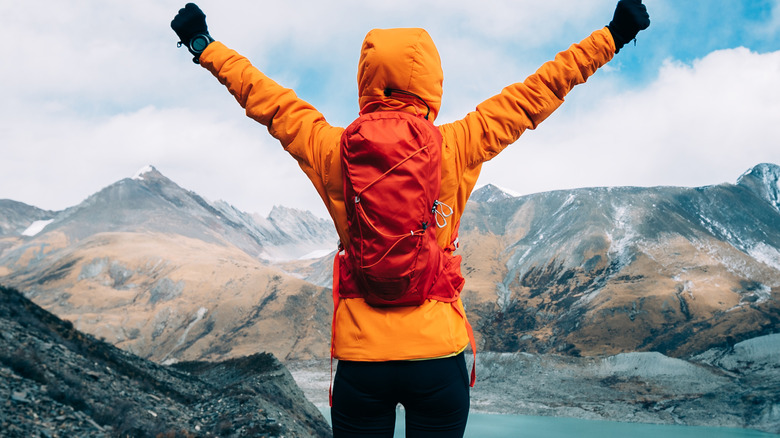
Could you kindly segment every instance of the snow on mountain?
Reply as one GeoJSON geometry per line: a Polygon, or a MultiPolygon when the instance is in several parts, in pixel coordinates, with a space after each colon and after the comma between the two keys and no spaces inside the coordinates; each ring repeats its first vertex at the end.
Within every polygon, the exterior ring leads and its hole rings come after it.
{"type": "Polygon", "coordinates": [[[249,214],[241,211],[223,201],[218,201],[213,204],[225,217],[236,223],[240,223],[257,236],[263,243],[263,251],[257,256],[272,261],[316,258],[333,251],[336,247],[337,235],[331,221],[319,218],[310,212],[278,206],[274,206],[267,219],[255,214],[249,214]]]}
{"type": "Polygon", "coordinates": [[[461,247],[468,288],[476,292],[469,300],[486,349],[496,351],[566,352],[573,354],[617,353],[621,351],[658,351],[673,357],[715,346],[773,332],[780,309],[776,304],[780,289],[780,215],[773,202],[777,189],[777,165],[758,165],[737,183],[695,188],[669,187],[588,188],[541,193],[492,202],[491,188],[477,194],[461,220],[461,247]]]}
{"type": "Polygon", "coordinates": [[[243,212],[223,201],[211,202],[194,193],[179,186],[150,165],[142,168],[130,178],[123,179],[93,194],[80,204],[46,218],[35,217],[30,219],[45,219],[47,223],[40,222],[32,226],[33,220],[28,221],[22,230],[30,237],[40,232],[43,226],[48,226],[48,230],[58,230],[76,241],[99,233],[114,232],[156,232],[194,238],[214,243],[224,241],[237,246],[252,256],[275,260],[288,260],[327,252],[335,248],[337,240],[335,230],[330,222],[316,217],[312,213],[280,207],[275,208],[268,219],[243,212]]]}
{"type": "Polygon", "coordinates": [[[9,236],[21,236],[25,232],[29,233],[36,228],[31,228],[36,221],[46,221],[50,220],[55,216],[55,212],[40,209],[21,202],[4,199],[0,199],[0,237],[9,236]]]}
{"type": "Polygon", "coordinates": [[[775,164],[763,163],[752,168],[739,177],[737,181],[737,185],[746,187],[771,204],[776,210],[780,211],[780,166],[775,164]]]}
{"type": "Polygon", "coordinates": [[[155,167],[151,165],[147,165],[138,170],[131,179],[136,180],[141,180],[143,179],[145,174],[150,173],[157,172],[157,171],[155,167]]]}
{"type": "MultiPolygon", "coordinates": [[[[565,190],[515,197],[490,184],[475,191],[461,220],[460,238],[466,287],[463,294],[483,350],[505,352],[553,352],[572,355],[601,355],[653,350],[675,358],[772,332],[780,315],[780,212],[776,207],[778,165],[758,165],[740,177],[738,183],[694,188],[670,187],[626,187],[565,190]]],[[[0,274],[41,292],[47,283],[65,297],[81,286],[87,295],[106,287],[119,296],[143,284],[145,297],[139,301],[151,305],[185,298],[194,289],[245,297],[256,308],[255,293],[282,294],[274,273],[258,280],[257,272],[272,270],[304,295],[330,286],[332,261],[337,239],[332,223],[303,211],[276,206],[266,218],[240,211],[226,202],[211,202],[179,186],[152,167],[145,167],[132,178],[123,179],[53,217],[38,217],[26,221],[14,238],[0,242],[0,274]],[[35,220],[54,220],[32,237],[20,236],[35,220]],[[230,279],[211,286],[217,277],[230,279]]],[[[186,325],[197,318],[199,306],[186,309],[186,325]]],[[[203,320],[226,317],[208,306],[203,320]]],[[[165,353],[190,344],[179,344],[181,331],[165,353]]],[[[83,309],[82,304],[67,303],[66,309],[83,309]]],[[[313,328],[311,333],[327,333],[326,326],[313,328]]],[[[155,315],[161,322],[176,315],[155,315]]]]}
{"type": "MultiPolygon", "coordinates": [[[[681,401],[699,410],[698,399],[715,383],[745,378],[744,368],[776,374],[780,313],[780,254],[779,166],[762,163],[742,175],[736,183],[703,187],[589,188],[515,196],[491,184],[474,191],[460,224],[462,272],[468,278],[462,296],[482,352],[546,355],[561,363],[578,356],[596,363],[595,387],[621,388],[628,382],[657,381],[675,383],[673,376],[692,377],[693,397],[681,401]],[[711,380],[709,366],[720,368],[711,380]]],[[[286,359],[326,358],[331,314],[332,257],[300,260],[334,252],[337,238],[332,224],[307,212],[278,206],[266,218],[244,212],[222,201],[211,202],[181,187],[150,166],[90,196],[82,203],[59,213],[47,212],[0,199],[0,279],[87,331],[152,360],[221,359],[254,353],[259,346],[286,359]]],[[[648,406],[674,407],[662,396],[648,406]]],[[[744,404],[758,400],[743,389],[745,395],[744,404]]],[[[537,371],[544,374],[556,367],[540,366],[537,371]]],[[[766,397],[767,410],[777,403],[766,397]]],[[[592,406],[586,393],[583,406],[592,406]]]]}
{"type": "Polygon", "coordinates": [[[510,190],[502,188],[492,184],[487,184],[471,192],[470,200],[477,202],[494,202],[517,197],[520,195],[510,190]]]}
{"type": "Polygon", "coordinates": [[[282,357],[306,358],[327,352],[327,333],[319,328],[327,323],[329,306],[320,304],[332,294],[270,264],[268,258],[295,259],[335,245],[335,230],[326,233],[328,223],[306,212],[278,209],[273,216],[260,221],[224,202],[211,202],[181,187],[150,166],[99,191],[77,205],[55,214],[46,227],[24,225],[30,235],[0,240],[0,282],[24,290],[27,296],[73,322],[74,326],[104,338],[143,357],[174,362],[189,359],[219,358],[257,352],[257,345],[282,357]]]}
{"type": "Polygon", "coordinates": [[[23,236],[27,236],[29,237],[34,236],[40,232],[48,225],[53,222],[53,219],[49,219],[47,220],[35,221],[26,229],[22,233],[23,236]]]}

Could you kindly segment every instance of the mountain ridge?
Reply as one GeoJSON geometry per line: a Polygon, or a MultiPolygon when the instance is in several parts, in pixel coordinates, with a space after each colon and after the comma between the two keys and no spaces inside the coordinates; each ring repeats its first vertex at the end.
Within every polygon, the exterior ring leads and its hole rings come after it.
{"type": "MultiPolygon", "coordinates": [[[[630,351],[658,351],[678,358],[773,332],[780,323],[777,301],[780,290],[780,213],[774,205],[780,166],[765,163],[746,171],[736,183],[697,187],[597,187],[515,196],[489,184],[475,191],[461,220],[460,240],[466,286],[462,296],[477,334],[480,350],[503,352],[523,351],[575,355],[607,355],[630,351]]],[[[26,295],[88,330],[153,360],[218,360],[251,351],[252,336],[259,336],[283,361],[327,356],[331,256],[299,260],[306,253],[333,254],[336,234],[320,235],[333,227],[309,213],[277,206],[264,222],[225,203],[211,203],[173,183],[151,167],[134,177],[120,180],[62,214],[36,236],[8,236],[0,240],[0,280],[24,290],[26,295]],[[282,333],[296,333],[290,340],[282,333]]]]}
{"type": "Polygon", "coordinates": [[[742,185],[747,187],[762,198],[768,201],[776,210],[780,211],[780,166],[769,163],[762,163],[750,169],[738,178],[737,185],[742,185]]]}
{"type": "Polygon", "coordinates": [[[7,199],[0,199],[0,237],[6,236],[21,235],[36,221],[49,220],[57,213],[46,210],[20,202],[7,199]]]}

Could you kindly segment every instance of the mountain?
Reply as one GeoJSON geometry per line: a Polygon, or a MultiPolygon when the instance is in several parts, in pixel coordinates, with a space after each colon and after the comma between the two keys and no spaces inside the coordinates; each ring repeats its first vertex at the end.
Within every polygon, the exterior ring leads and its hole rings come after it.
{"type": "Polygon", "coordinates": [[[513,198],[517,196],[492,184],[486,184],[473,192],[469,198],[471,202],[482,203],[487,203],[505,201],[513,198]]]}
{"type": "Polygon", "coordinates": [[[334,248],[337,240],[333,225],[308,213],[280,207],[274,208],[270,217],[261,221],[222,202],[210,203],[193,192],[183,189],[150,166],[135,175],[108,186],[78,205],[57,213],[46,227],[33,236],[14,235],[0,238],[0,283],[17,287],[29,297],[82,330],[105,339],[144,358],[173,362],[180,360],[218,360],[257,352],[259,339],[265,341],[262,348],[284,359],[323,355],[327,351],[329,311],[329,292],[271,266],[265,255],[296,257],[334,248]]]}
{"type": "Polygon", "coordinates": [[[764,163],[754,167],[738,178],[737,185],[745,187],[761,198],[770,203],[776,210],[780,211],[780,174],[778,171],[778,166],[772,164],[764,163]]]}
{"type": "Polygon", "coordinates": [[[483,349],[491,351],[559,352],[574,355],[602,355],[633,351],[656,351],[675,357],[692,355],[714,347],[726,347],[749,338],[776,332],[780,324],[780,212],[776,204],[780,167],[763,163],[744,174],[737,183],[695,188],[664,187],[646,188],[592,188],[544,193],[494,201],[472,203],[461,221],[461,246],[467,283],[464,298],[479,332],[483,349]]]}
{"type": "MultiPolygon", "coordinates": [[[[713,348],[727,348],[745,340],[777,332],[780,321],[780,212],[778,205],[780,166],[762,163],[741,175],[736,183],[693,188],[671,187],[588,188],[516,196],[489,184],[473,193],[461,222],[459,249],[467,282],[462,295],[477,336],[479,351],[549,353],[573,356],[600,356],[653,351],[677,358],[690,357],[713,348]]],[[[165,363],[189,360],[223,360],[257,352],[260,346],[285,361],[327,357],[330,334],[332,254],[319,258],[300,259],[334,250],[336,239],[332,225],[305,212],[276,207],[267,219],[244,213],[224,203],[211,203],[171,182],[152,167],[97,192],[81,204],[56,214],[48,225],[34,236],[12,235],[0,238],[0,283],[16,287],[34,301],[83,330],[146,358],[165,363]]]]}
{"type": "Polygon", "coordinates": [[[3,436],[13,438],[37,436],[98,437],[121,436],[143,437],[250,436],[331,436],[330,428],[318,410],[306,399],[285,368],[271,354],[258,354],[217,363],[193,362],[166,367],[136,357],[107,343],[75,330],[70,322],[63,321],[28,300],[15,290],[0,287],[0,391],[9,397],[0,407],[3,436]]]}
{"type": "Polygon", "coordinates": [[[23,235],[36,222],[40,224],[53,218],[55,214],[54,212],[45,210],[19,202],[6,199],[0,199],[0,237],[15,235],[23,235]]]}
{"type": "MultiPolygon", "coordinates": [[[[11,200],[0,200],[0,237],[19,237],[35,222],[44,222],[49,231],[56,230],[72,241],[78,241],[97,233],[120,232],[175,234],[212,243],[233,245],[250,255],[262,259],[293,259],[329,251],[336,247],[338,238],[332,224],[309,213],[280,206],[274,207],[268,218],[242,212],[224,201],[210,202],[195,193],[182,188],[151,166],[147,166],[130,178],[123,179],[94,194],[78,205],[60,212],[46,211],[11,200]]],[[[27,232],[28,237],[37,233],[27,232]]]]}
{"type": "Polygon", "coordinates": [[[285,224],[284,220],[295,215],[282,208],[275,208],[268,220],[257,221],[258,217],[252,217],[223,202],[211,203],[195,193],[182,188],[163,175],[152,166],[148,166],[137,173],[134,177],[123,179],[91,196],[82,203],[66,210],[55,216],[49,227],[62,233],[70,240],[81,240],[98,233],[119,232],[174,234],[215,244],[235,246],[251,256],[260,258],[266,253],[276,254],[278,247],[287,247],[309,241],[309,251],[329,245],[335,247],[335,230],[327,221],[315,219],[310,213],[299,223],[285,224]]]}

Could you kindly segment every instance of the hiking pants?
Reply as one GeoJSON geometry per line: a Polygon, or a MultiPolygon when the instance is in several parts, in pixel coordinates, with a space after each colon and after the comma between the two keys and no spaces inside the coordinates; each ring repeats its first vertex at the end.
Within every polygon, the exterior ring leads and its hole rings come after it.
{"type": "Polygon", "coordinates": [[[334,382],[331,415],[334,438],[359,437],[393,437],[397,403],[404,406],[406,417],[406,437],[462,437],[466,426],[469,408],[469,379],[464,357],[463,353],[449,358],[413,361],[363,362],[339,361],[334,382]]]}

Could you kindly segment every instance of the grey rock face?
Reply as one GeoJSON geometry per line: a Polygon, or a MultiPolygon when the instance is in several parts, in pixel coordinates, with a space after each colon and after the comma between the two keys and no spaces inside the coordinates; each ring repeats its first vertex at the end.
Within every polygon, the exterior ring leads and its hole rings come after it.
{"type": "Polygon", "coordinates": [[[19,236],[36,221],[41,221],[53,218],[56,213],[51,211],[44,210],[20,202],[4,199],[0,199],[0,237],[11,236],[19,236]]]}
{"type": "Polygon", "coordinates": [[[192,362],[166,367],[141,359],[73,329],[70,323],[64,322],[30,302],[14,290],[0,287],[0,424],[3,436],[9,438],[38,436],[59,437],[111,437],[118,436],[151,437],[161,436],[192,437],[218,436],[237,437],[278,436],[305,437],[331,435],[329,426],[316,408],[307,401],[285,368],[270,354],[258,354],[217,363],[192,362]]]}

